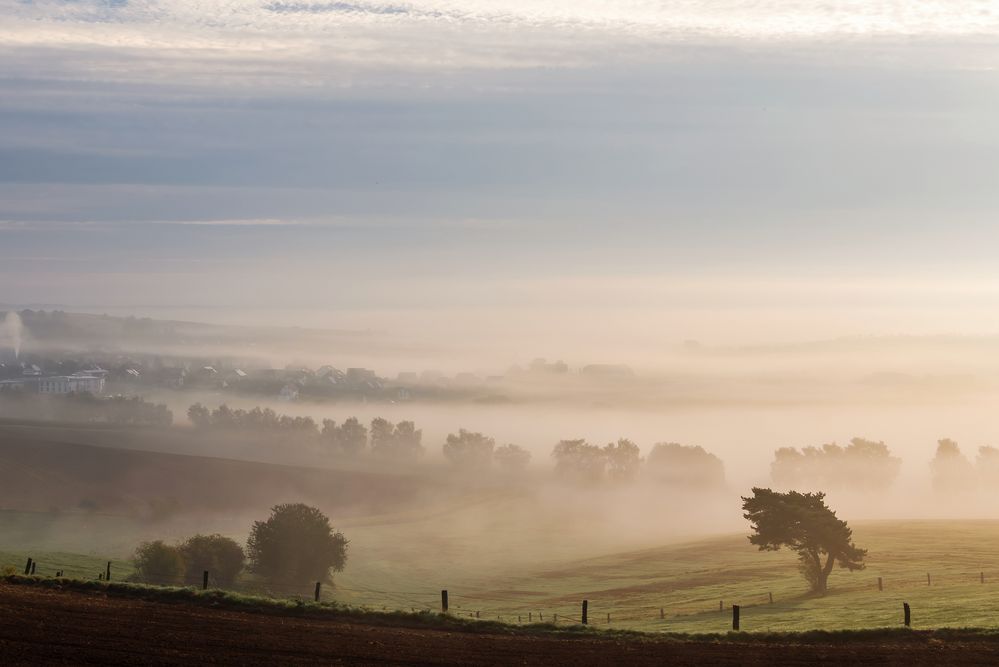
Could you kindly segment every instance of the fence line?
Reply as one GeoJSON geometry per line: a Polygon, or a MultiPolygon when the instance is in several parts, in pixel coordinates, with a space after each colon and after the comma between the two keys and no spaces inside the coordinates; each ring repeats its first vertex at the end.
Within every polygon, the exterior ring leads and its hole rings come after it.
{"type": "MultiPolygon", "coordinates": [[[[384,609],[440,613],[482,620],[498,620],[515,624],[548,623],[562,626],[584,624],[602,626],[636,623],[667,629],[673,621],[691,616],[719,615],[719,628],[725,627],[731,612],[733,627],[738,628],[741,611],[764,607],[782,611],[794,609],[802,597],[795,597],[792,602],[774,598],[772,591],[737,596],[730,600],[713,600],[704,596],[672,602],[669,593],[664,593],[662,604],[621,604],[600,596],[587,596],[588,614],[582,598],[573,603],[564,595],[532,602],[521,599],[502,599],[484,594],[450,592],[451,606],[446,610],[441,609],[441,591],[421,590],[381,590],[355,583],[345,586],[334,585],[323,588],[320,582],[301,583],[253,581],[224,587],[210,571],[206,572],[207,582],[184,575],[178,578],[175,573],[142,571],[141,579],[116,576],[113,562],[108,561],[100,570],[82,578],[95,580],[126,581],[163,586],[201,587],[267,595],[275,598],[330,601],[343,594],[373,599],[354,606],[366,609],[380,606],[384,609]]],[[[869,575],[863,582],[836,585],[835,592],[869,591],[890,601],[892,592],[909,591],[915,588],[981,585],[986,586],[999,581],[999,574],[988,569],[972,573],[927,574],[919,579],[908,574],[899,578],[869,575]]],[[[67,571],[77,573],[87,569],[77,562],[37,561],[29,558],[20,572],[42,578],[65,577],[67,571]]],[[[905,602],[905,619],[909,618],[910,604],[905,602]]],[[[897,624],[900,619],[886,619],[887,624],[897,624]]]]}

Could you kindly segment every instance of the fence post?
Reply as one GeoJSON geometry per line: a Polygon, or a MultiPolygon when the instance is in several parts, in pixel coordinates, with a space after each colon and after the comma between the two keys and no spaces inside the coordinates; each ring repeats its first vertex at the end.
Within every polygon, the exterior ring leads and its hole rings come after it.
{"type": "Polygon", "coordinates": [[[319,602],[320,598],[321,588],[321,582],[317,581],[315,585],[314,600],[315,602],[319,602]]]}
{"type": "Polygon", "coordinates": [[[661,607],[660,610],[660,619],[662,620],[665,618],[664,613],[664,608],[661,607]]]}
{"type": "Polygon", "coordinates": [[[904,620],[904,624],[907,628],[911,626],[911,613],[910,606],[907,602],[903,602],[904,620]]]}
{"type": "Polygon", "coordinates": [[[583,600],[582,605],[582,610],[581,621],[583,625],[588,625],[588,600],[583,600]]]}
{"type": "Polygon", "coordinates": [[[33,563],[32,558],[28,557],[27,560],[24,572],[24,575],[29,575],[31,574],[31,570],[32,564],[33,563]]]}
{"type": "Polygon", "coordinates": [[[31,575],[35,575],[36,574],[36,570],[37,562],[32,562],[31,567],[31,575]]]}
{"type": "Polygon", "coordinates": [[[475,612],[476,618],[480,618],[480,612],[478,611],[475,612]]]}
{"type": "Polygon", "coordinates": [[[883,591],[883,581],[882,577],[878,576],[878,589],[879,591],[883,591]]]}
{"type": "Polygon", "coordinates": [[[931,584],[931,580],[930,573],[927,573],[927,585],[930,586],[931,584]]]}
{"type": "Polygon", "coordinates": [[[533,612],[529,612],[529,622],[533,622],[533,612]]]}
{"type": "Polygon", "coordinates": [[[734,631],[739,631],[740,627],[740,605],[732,605],[732,622],[734,631]]]}
{"type": "Polygon", "coordinates": [[[609,625],[611,621],[610,614],[608,611],[607,616],[607,624],[609,625]]]}
{"type": "Polygon", "coordinates": [[[773,604],[774,603],[773,594],[771,591],[769,594],[769,604],[773,604]]]}
{"type": "Polygon", "coordinates": [[[203,590],[207,590],[208,588],[209,571],[204,569],[203,574],[203,590]]]}
{"type": "Polygon", "coordinates": [[[723,602],[721,599],[719,602],[719,611],[720,613],[723,612],[723,602]]]}
{"type": "Polygon", "coordinates": [[[107,561],[105,580],[108,581],[112,580],[111,579],[111,561],[107,561]]]}
{"type": "Polygon", "coordinates": [[[447,614],[449,606],[448,601],[448,590],[441,590],[441,598],[442,614],[447,614]]]}

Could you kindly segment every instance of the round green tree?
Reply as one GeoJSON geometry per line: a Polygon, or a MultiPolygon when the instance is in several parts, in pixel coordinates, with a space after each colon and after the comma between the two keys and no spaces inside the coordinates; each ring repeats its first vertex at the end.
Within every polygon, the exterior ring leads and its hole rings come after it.
{"type": "Polygon", "coordinates": [[[299,583],[328,580],[331,572],[341,572],[346,563],[348,542],[342,533],[334,530],[328,518],[318,509],[299,503],[278,505],[272,508],[271,516],[265,521],[258,521],[254,523],[247,541],[247,554],[254,572],[270,580],[299,583]]]}

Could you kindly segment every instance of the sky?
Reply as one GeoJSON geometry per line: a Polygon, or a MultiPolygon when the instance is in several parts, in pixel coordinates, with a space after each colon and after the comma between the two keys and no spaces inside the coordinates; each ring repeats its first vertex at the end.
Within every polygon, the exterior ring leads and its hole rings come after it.
{"type": "Polygon", "coordinates": [[[797,340],[856,335],[999,334],[999,224],[999,2],[862,2],[639,0],[620,2],[523,0],[288,2],[216,0],[0,0],[0,304],[179,315],[209,321],[248,321],[390,331],[415,340],[461,340],[469,350],[513,361],[570,350],[589,361],[616,361],[690,338],[709,342],[797,340]]]}

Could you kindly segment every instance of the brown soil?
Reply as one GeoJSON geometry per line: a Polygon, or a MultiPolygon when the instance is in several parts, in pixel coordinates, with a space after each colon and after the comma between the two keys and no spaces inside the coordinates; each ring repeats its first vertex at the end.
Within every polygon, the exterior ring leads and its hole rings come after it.
{"type": "Polygon", "coordinates": [[[625,665],[900,664],[996,664],[999,660],[999,642],[980,640],[941,641],[914,635],[912,639],[888,644],[870,642],[790,644],[728,641],[716,642],[515,633],[469,632],[373,624],[353,619],[308,618],[206,608],[188,603],[157,602],[108,596],[103,593],[48,589],[0,583],[0,664],[75,664],[127,665],[206,664],[281,665],[299,664],[456,665],[625,665]]]}

